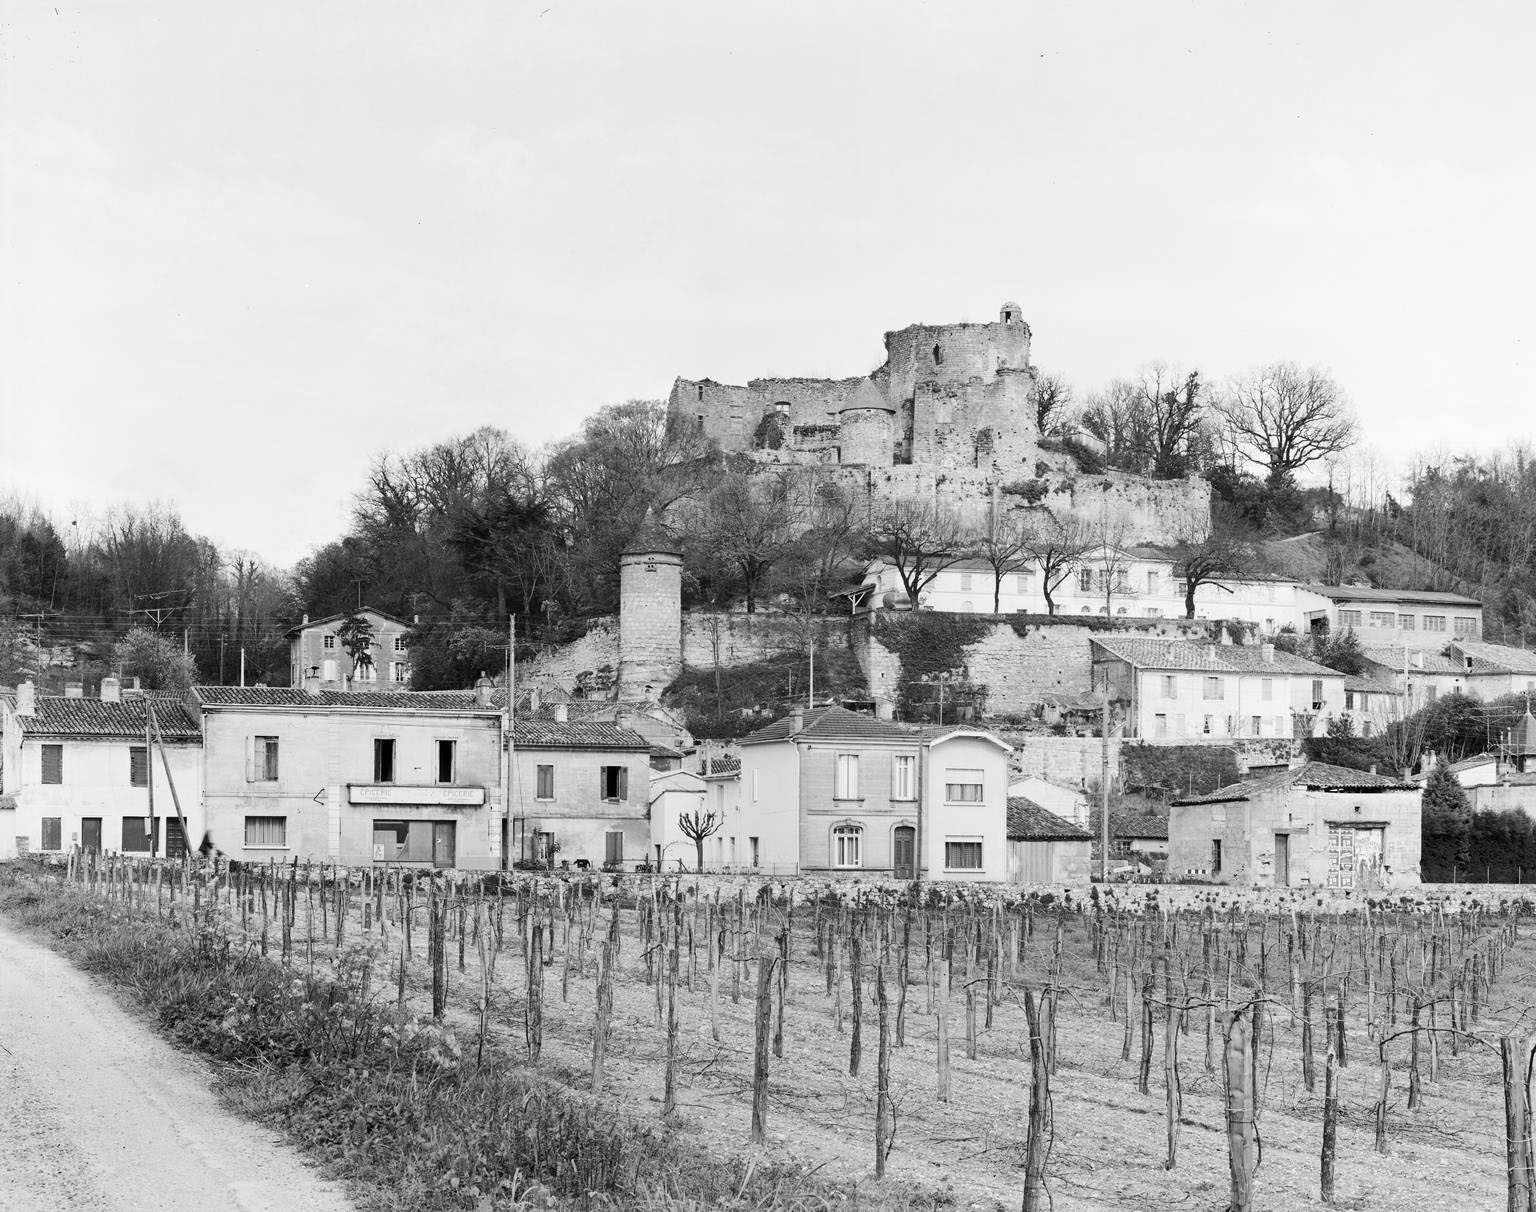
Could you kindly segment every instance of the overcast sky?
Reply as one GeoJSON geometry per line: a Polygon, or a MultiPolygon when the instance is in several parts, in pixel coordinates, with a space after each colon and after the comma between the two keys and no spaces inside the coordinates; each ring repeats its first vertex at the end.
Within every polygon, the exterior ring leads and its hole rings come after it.
{"type": "Polygon", "coordinates": [[[1536,167],[1532,147],[1536,11],[1528,4],[968,3],[956,0],[593,3],[577,0],[387,3],[0,0],[0,492],[19,492],[69,522],[125,500],[173,500],[190,529],[284,565],[339,534],[369,458],[493,423],[536,445],[565,435],[602,403],[664,395],[674,377],[863,374],[881,361],[881,332],[911,323],[990,319],[1015,298],[1034,330],[1034,361],[1085,391],[1154,357],[1198,367],[1212,379],[1281,357],[1331,367],[1387,461],[1435,448],[1491,447],[1533,435],[1530,341],[1536,328],[1536,167]]]}

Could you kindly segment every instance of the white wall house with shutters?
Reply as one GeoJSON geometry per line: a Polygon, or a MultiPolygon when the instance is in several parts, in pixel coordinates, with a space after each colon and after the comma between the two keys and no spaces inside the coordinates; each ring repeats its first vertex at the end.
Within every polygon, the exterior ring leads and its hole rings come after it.
{"type": "Polygon", "coordinates": [[[15,807],[0,813],[0,858],[22,853],[64,855],[77,848],[147,857],[179,853],[187,838],[194,849],[201,840],[204,825],[201,788],[201,738],[195,719],[178,700],[155,696],[153,703],[159,743],[145,743],[149,701],[139,693],[122,694],[118,678],[103,678],[100,698],[37,695],[31,682],[20,685],[15,701],[3,700],[3,763],[0,767],[0,795],[15,807]]]}

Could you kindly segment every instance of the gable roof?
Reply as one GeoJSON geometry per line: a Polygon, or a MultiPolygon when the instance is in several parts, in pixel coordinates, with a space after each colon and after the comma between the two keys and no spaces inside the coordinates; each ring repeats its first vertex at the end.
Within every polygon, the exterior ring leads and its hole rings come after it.
{"type": "Polygon", "coordinates": [[[1404,692],[1389,682],[1352,675],[1346,675],[1344,684],[1346,691],[1397,696],[1401,696],[1404,692]]]}
{"type": "Polygon", "coordinates": [[[473,692],[348,691],[324,690],[312,694],[299,687],[256,687],[196,686],[193,691],[200,704],[209,707],[328,708],[353,709],[397,709],[454,713],[500,714],[499,707],[477,707],[473,692]]]}
{"type": "Polygon", "coordinates": [[[1416,790],[1411,785],[1394,778],[1322,762],[1308,762],[1301,766],[1233,784],[1202,795],[1182,798],[1171,802],[1177,806],[1246,801],[1261,793],[1297,787],[1313,790],[1355,790],[1359,791],[1416,790]]]}
{"type": "Polygon", "coordinates": [[[1362,649],[1363,656],[1370,663],[1390,670],[1396,674],[1401,674],[1406,666],[1408,674],[1427,673],[1462,675],[1466,672],[1464,662],[1459,662],[1436,651],[1408,649],[1404,646],[1366,647],[1362,649]]]}
{"type": "Polygon", "coordinates": [[[1150,814],[1134,816],[1117,816],[1111,813],[1111,833],[1114,838],[1141,838],[1153,840],[1167,840],[1169,836],[1169,826],[1166,818],[1150,814]]]}
{"type": "Polygon", "coordinates": [[[1463,671],[1474,673],[1536,673],[1536,654],[1521,648],[1479,641],[1456,640],[1451,643],[1452,652],[1458,652],[1471,661],[1470,669],[1463,660],[1463,671]]]}
{"type": "Polygon", "coordinates": [[[714,757],[705,759],[701,775],[705,778],[718,778],[740,776],[741,762],[739,757],[714,757]]]}
{"type": "Polygon", "coordinates": [[[1277,649],[1267,661],[1261,647],[1195,643],[1184,639],[1105,636],[1095,636],[1090,642],[1117,658],[1143,669],[1189,671],[1216,673],[1274,673],[1342,677],[1340,673],[1314,662],[1277,649]]]}
{"type": "Polygon", "coordinates": [[[1483,604],[1477,599],[1458,594],[1438,591],[1395,590],[1364,586],[1331,586],[1316,584],[1303,584],[1301,588],[1335,602],[1418,603],[1433,605],[1457,605],[1481,608],[1483,604]]]}
{"type": "Polygon", "coordinates": [[[906,740],[917,744],[922,738],[915,732],[888,721],[881,721],[871,714],[856,712],[835,705],[802,711],[802,727],[795,733],[795,712],[785,716],[742,738],[742,745],[790,739],[803,740],[906,740]]]}
{"type": "Polygon", "coordinates": [[[284,632],[284,638],[291,638],[306,630],[313,629],[344,620],[355,614],[363,615],[372,614],[405,628],[411,628],[413,624],[399,617],[373,607],[364,605],[353,611],[337,613],[297,624],[284,632]]]}
{"type": "Polygon", "coordinates": [[[649,752],[652,746],[647,739],[631,729],[604,722],[562,722],[544,719],[519,719],[514,722],[512,740],[514,748],[543,749],[569,749],[649,752]]]}
{"type": "Polygon", "coordinates": [[[1513,728],[1510,735],[1509,747],[1512,755],[1525,756],[1536,754],[1536,718],[1528,707],[1523,717],[1513,728]]]}
{"type": "Polygon", "coordinates": [[[1052,841],[1057,840],[1092,841],[1091,834],[1026,797],[1010,796],[1007,803],[1007,836],[1009,840],[1029,840],[1052,841]]]}
{"type": "MultiPolygon", "coordinates": [[[[146,698],[135,696],[116,702],[58,696],[38,696],[35,700],[35,714],[15,716],[22,733],[27,736],[73,739],[144,741],[147,716],[146,698]]],[[[155,719],[162,737],[166,742],[199,742],[202,736],[198,718],[178,696],[153,696],[155,719]]]]}

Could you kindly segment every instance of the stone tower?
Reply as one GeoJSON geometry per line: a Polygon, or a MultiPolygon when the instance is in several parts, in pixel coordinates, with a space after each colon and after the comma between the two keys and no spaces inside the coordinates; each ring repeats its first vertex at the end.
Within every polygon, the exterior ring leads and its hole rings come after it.
{"type": "Polygon", "coordinates": [[[682,553],[648,513],[644,523],[620,556],[620,589],[618,698],[623,701],[654,701],[682,673],[681,605],[682,553]]]}
{"type": "Polygon", "coordinates": [[[866,377],[839,413],[840,463],[889,467],[893,462],[893,452],[895,408],[889,404],[877,385],[866,377]]]}

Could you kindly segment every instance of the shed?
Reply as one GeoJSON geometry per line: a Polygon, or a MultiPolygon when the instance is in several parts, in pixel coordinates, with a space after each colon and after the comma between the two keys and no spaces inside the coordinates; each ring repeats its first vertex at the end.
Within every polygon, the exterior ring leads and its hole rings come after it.
{"type": "Polygon", "coordinates": [[[1007,880],[1016,884],[1056,884],[1086,882],[1089,878],[1092,853],[1092,839],[1089,833],[1031,800],[1021,796],[1010,796],[1007,805],[1007,880]]]}

